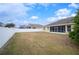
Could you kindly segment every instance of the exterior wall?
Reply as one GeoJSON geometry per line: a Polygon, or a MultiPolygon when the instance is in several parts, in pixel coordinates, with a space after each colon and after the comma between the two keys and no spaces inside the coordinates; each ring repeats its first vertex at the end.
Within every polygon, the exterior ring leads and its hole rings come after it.
{"type": "Polygon", "coordinates": [[[65,33],[69,32],[67,30],[67,25],[65,25],[65,33]]]}
{"type": "MultiPolygon", "coordinates": [[[[73,25],[71,24],[64,24],[65,26],[65,32],[53,32],[56,33],[64,33],[68,34],[69,33],[67,27],[69,25],[71,25],[71,31],[73,31],[73,25]]],[[[47,27],[45,27],[45,31],[48,32],[50,32],[50,28],[51,26],[47,27]]],[[[62,25],[57,25],[60,26],[62,25]]]]}
{"type": "MultiPolygon", "coordinates": [[[[69,33],[67,30],[67,24],[65,30],[67,31],[64,33],[69,33]]],[[[73,31],[73,25],[71,25],[71,31],[73,31]]]]}
{"type": "Polygon", "coordinates": [[[44,27],[44,31],[46,32],[50,32],[50,27],[44,27]]]}
{"type": "Polygon", "coordinates": [[[73,31],[73,26],[75,25],[71,25],[71,31],[73,31]]]}
{"type": "Polygon", "coordinates": [[[43,27],[31,27],[31,29],[43,29],[43,27]]]}

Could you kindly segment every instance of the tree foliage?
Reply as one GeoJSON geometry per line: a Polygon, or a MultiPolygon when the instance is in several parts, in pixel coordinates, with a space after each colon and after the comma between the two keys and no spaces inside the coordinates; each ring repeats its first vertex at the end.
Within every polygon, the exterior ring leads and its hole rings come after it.
{"type": "Polygon", "coordinates": [[[11,23],[9,23],[4,26],[10,28],[15,27],[15,24],[11,23]]]}
{"type": "Polygon", "coordinates": [[[79,10],[78,8],[76,16],[73,18],[73,23],[74,23],[73,27],[73,31],[69,33],[69,36],[73,42],[79,45],[79,10]]]}

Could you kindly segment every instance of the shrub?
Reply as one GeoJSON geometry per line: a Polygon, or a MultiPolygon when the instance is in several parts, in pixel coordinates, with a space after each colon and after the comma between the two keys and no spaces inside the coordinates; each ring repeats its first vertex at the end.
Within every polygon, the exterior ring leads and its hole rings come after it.
{"type": "Polygon", "coordinates": [[[69,33],[69,37],[70,37],[72,42],[74,42],[74,43],[79,45],[79,8],[77,14],[73,19],[74,27],[72,32],[69,33]]]}
{"type": "Polygon", "coordinates": [[[75,39],[75,32],[73,31],[71,32],[69,32],[69,36],[71,39],[75,39]]]}
{"type": "Polygon", "coordinates": [[[9,23],[4,26],[10,28],[12,27],[15,27],[15,24],[11,23],[9,23]]]}
{"type": "Polygon", "coordinates": [[[70,37],[72,42],[78,45],[79,45],[79,33],[75,33],[74,31],[70,32],[69,33],[69,37],[70,37]]]}

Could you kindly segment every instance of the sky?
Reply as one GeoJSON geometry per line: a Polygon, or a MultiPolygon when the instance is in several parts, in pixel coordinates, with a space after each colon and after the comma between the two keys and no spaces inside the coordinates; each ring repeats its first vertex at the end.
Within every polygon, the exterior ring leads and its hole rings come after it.
{"type": "Polygon", "coordinates": [[[74,17],[76,14],[77,9],[79,8],[79,4],[77,3],[78,4],[74,3],[0,3],[0,22],[5,23],[5,24],[8,23],[13,23],[17,25],[15,26],[30,24],[30,23],[35,24],[40,24],[45,25],[50,23],[53,22],[57,21],[64,18],[70,17],[74,17]]]}

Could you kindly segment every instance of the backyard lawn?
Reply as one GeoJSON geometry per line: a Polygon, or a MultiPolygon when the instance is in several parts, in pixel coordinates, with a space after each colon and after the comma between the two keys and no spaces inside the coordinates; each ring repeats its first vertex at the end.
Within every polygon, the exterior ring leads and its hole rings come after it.
{"type": "Polygon", "coordinates": [[[9,44],[5,47],[4,47],[2,55],[3,54],[7,54],[7,55],[9,54],[14,55],[18,55],[16,54],[21,55],[61,55],[65,54],[68,55],[75,54],[79,54],[79,47],[75,46],[76,45],[71,44],[70,39],[69,40],[68,35],[58,34],[43,32],[24,32],[20,33],[16,33],[11,39],[8,43],[9,44]]]}

